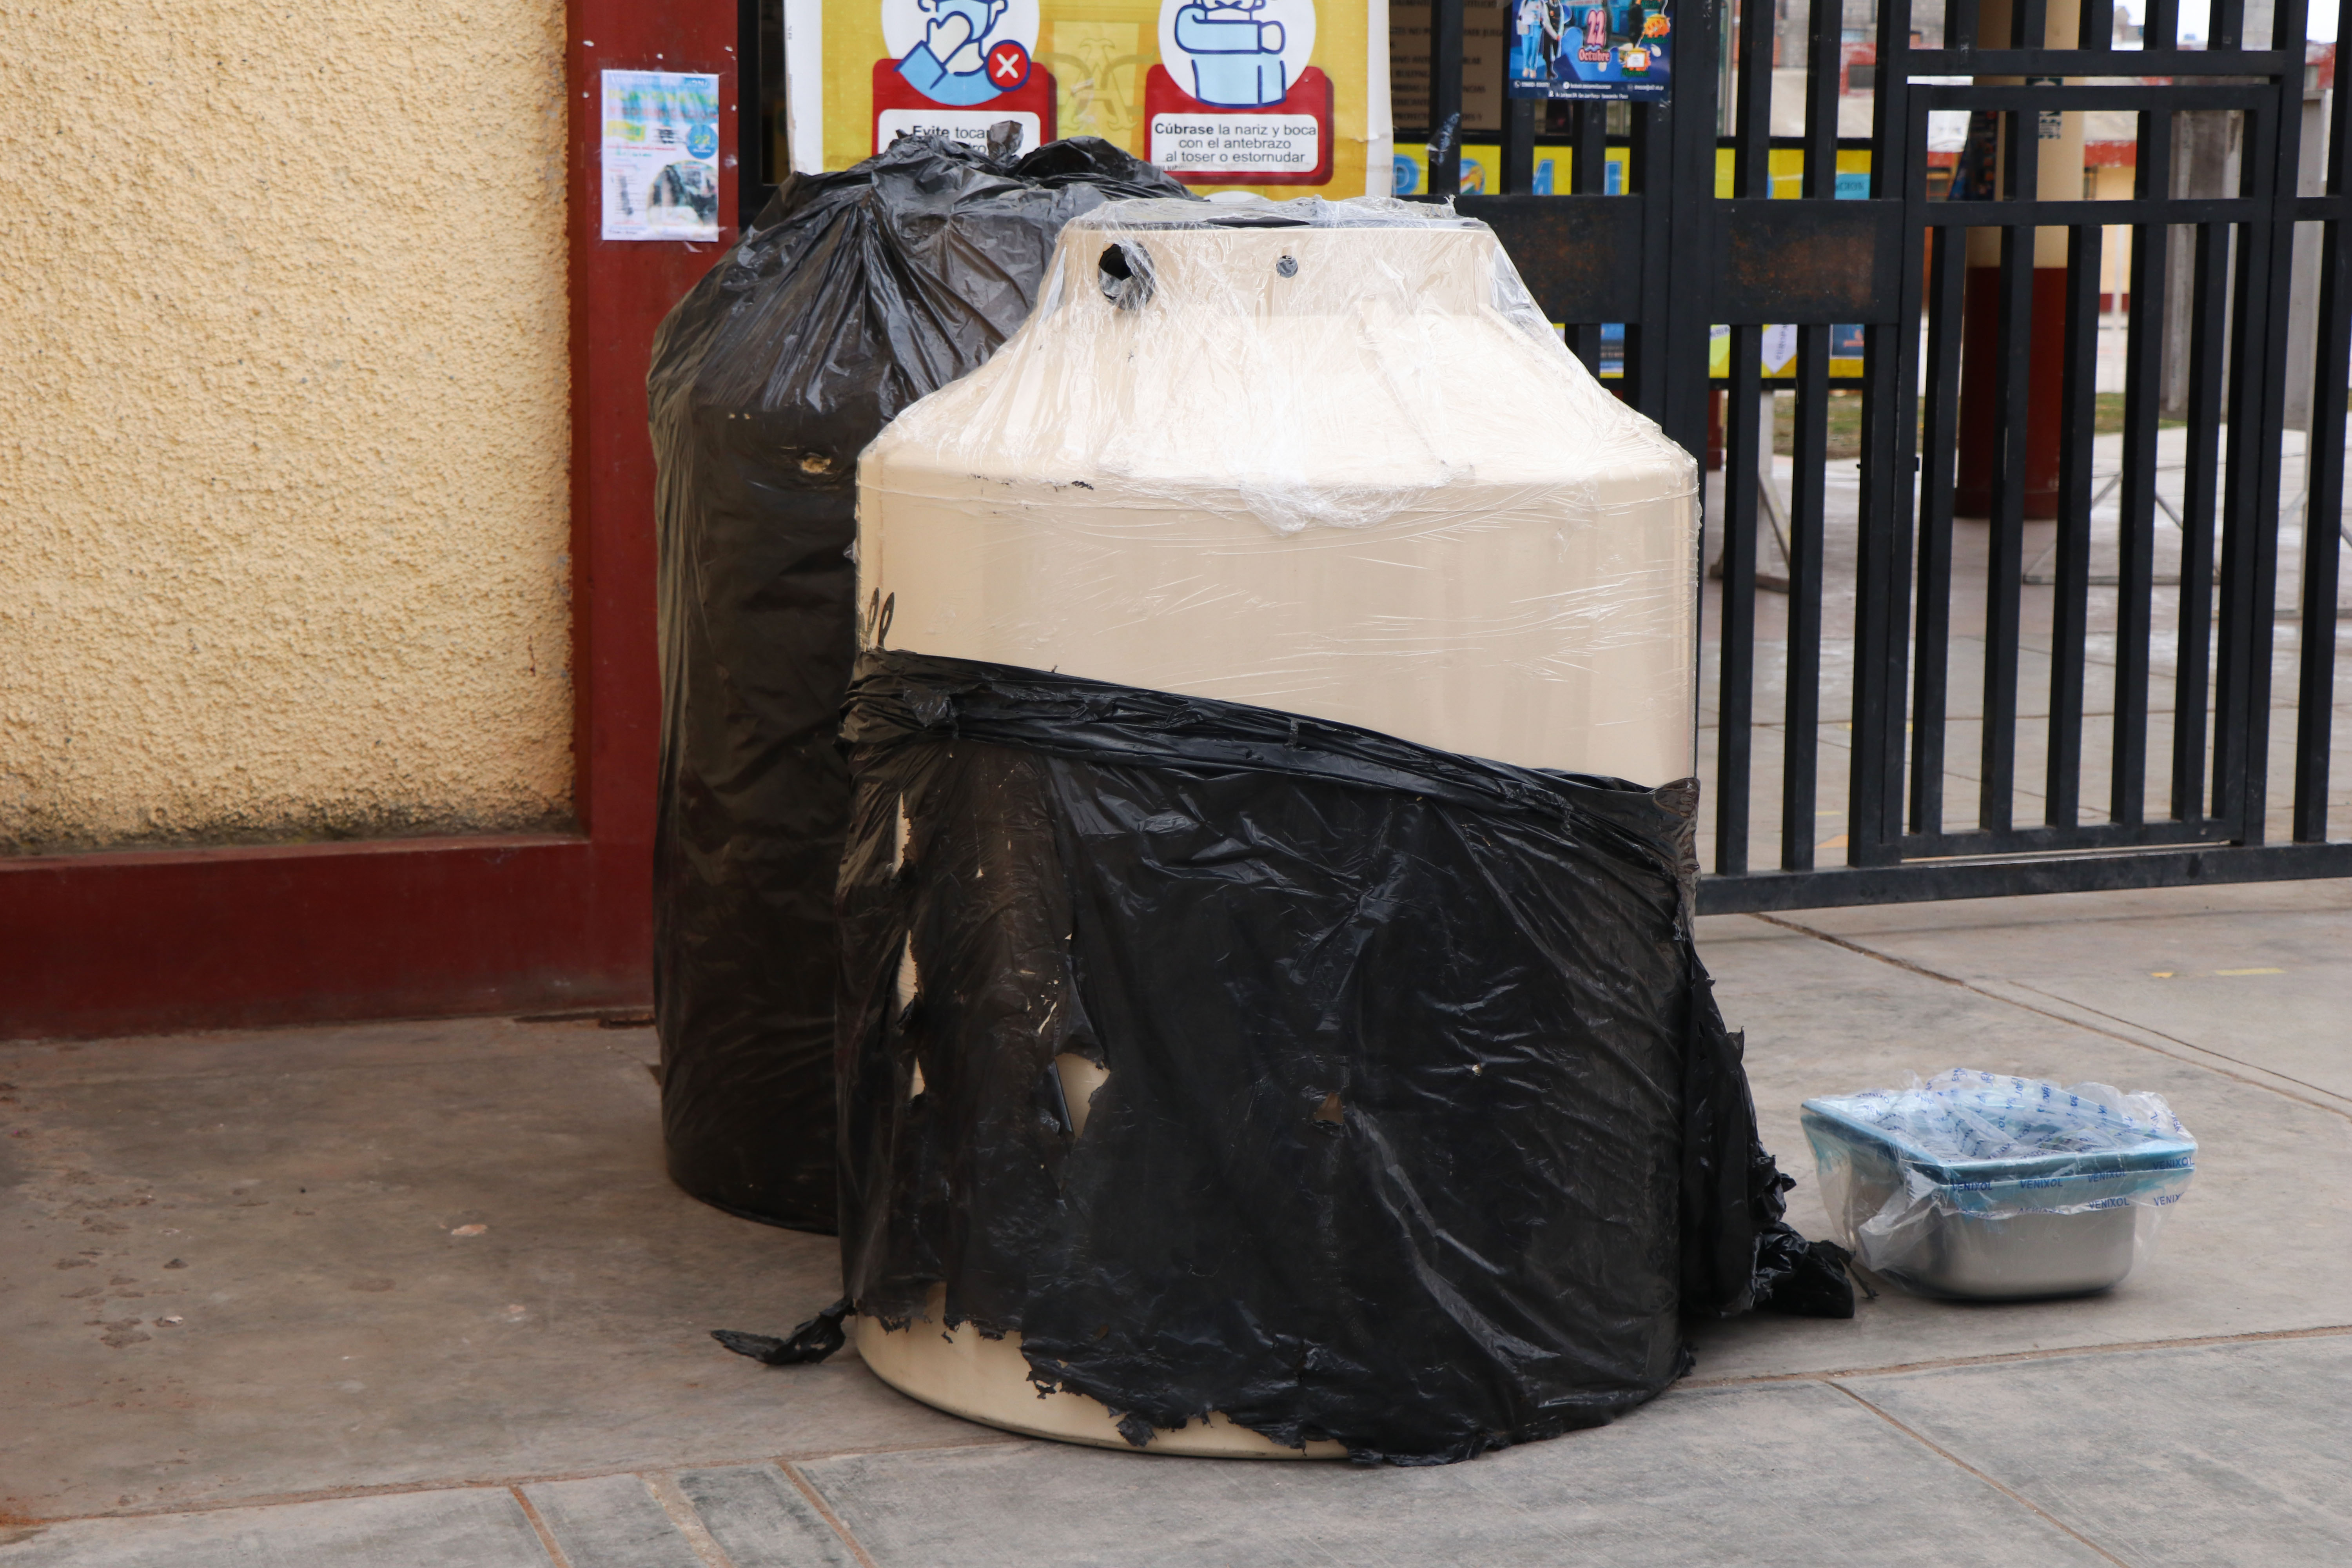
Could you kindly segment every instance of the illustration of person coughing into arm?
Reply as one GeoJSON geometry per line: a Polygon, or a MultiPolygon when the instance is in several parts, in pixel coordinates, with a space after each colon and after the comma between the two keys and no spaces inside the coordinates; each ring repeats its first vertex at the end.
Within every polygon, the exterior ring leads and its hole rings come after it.
{"type": "Polygon", "coordinates": [[[999,96],[1001,89],[990,81],[985,67],[987,37],[1009,9],[1010,0],[917,0],[919,9],[930,16],[923,37],[898,61],[898,69],[909,84],[932,100],[944,105],[965,106],[982,104],[999,96]]]}

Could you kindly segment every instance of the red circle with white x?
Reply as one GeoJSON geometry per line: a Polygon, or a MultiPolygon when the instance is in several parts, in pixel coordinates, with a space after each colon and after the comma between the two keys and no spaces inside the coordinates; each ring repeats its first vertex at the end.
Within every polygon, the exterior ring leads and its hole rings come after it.
{"type": "Polygon", "coordinates": [[[1025,84],[1031,71],[1031,60],[1024,47],[1016,41],[1006,41],[992,47],[988,53],[986,68],[988,82],[1001,91],[1013,90],[1025,84]]]}

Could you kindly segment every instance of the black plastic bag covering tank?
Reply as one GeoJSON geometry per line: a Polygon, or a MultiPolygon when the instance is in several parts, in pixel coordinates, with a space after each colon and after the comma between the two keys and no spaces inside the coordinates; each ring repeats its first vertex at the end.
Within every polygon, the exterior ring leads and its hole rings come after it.
{"type": "Polygon", "coordinates": [[[834,736],[851,660],[856,456],[900,408],[980,364],[1027,316],[1058,231],[1068,218],[1116,195],[1183,195],[1182,187],[1108,143],[1089,138],[1053,143],[1013,162],[928,137],[910,137],[847,172],[790,178],[755,225],[668,316],[656,342],[648,386],[658,478],[659,637],[664,697],[655,854],[655,980],[668,1169],[688,1192],[735,1211],[810,1229],[835,1228],[831,1000],[835,972],[831,903],[850,786],[834,736]]]}
{"type": "MultiPolygon", "coordinates": [[[[1220,1411],[1286,1445],[1333,1437],[1360,1460],[1437,1463],[1600,1422],[1657,1394],[1689,1365],[1681,1321],[1755,1305],[1760,1238],[1779,1237],[1780,1275],[1809,1246],[1780,1224],[1782,1180],[1759,1144],[1738,1041],[1725,1031],[1691,938],[1695,784],[1655,788],[1495,763],[1273,710],[913,653],[867,652],[845,710],[857,794],[840,887],[845,953],[840,1024],[845,1292],[859,1312],[896,1324],[924,1314],[943,1284],[945,1321],[1019,1332],[1035,1380],[1095,1396],[1138,1437],[1220,1411]],[[1078,1119],[1053,1064],[1068,1052],[1108,1071],[1078,1119]]],[[[1837,1259],[1822,1257],[1796,1310],[1839,1316],[1837,1259]]]]}

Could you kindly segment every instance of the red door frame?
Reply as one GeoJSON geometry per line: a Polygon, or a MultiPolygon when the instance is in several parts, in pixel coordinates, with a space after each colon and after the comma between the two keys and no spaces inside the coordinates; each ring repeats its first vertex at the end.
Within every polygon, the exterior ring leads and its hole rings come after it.
{"type": "Polygon", "coordinates": [[[650,994],[650,862],[659,705],[654,633],[653,459],[646,429],[645,383],[653,331],[735,233],[730,225],[716,246],[601,240],[597,72],[607,68],[719,72],[721,81],[720,218],[736,214],[736,5],[719,0],[571,0],[567,19],[572,447],[572,649],[576,832],[0,858],[0,1037],[72,1037],[334,1020],[643,1005],[650,994]]]}

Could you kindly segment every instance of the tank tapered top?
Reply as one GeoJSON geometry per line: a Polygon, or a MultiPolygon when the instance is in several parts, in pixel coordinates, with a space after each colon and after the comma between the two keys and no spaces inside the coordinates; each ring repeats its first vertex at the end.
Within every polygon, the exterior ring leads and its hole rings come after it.
{"type": "Polygon", "coordinates": [[[1691,457],[1601,387],[1541,318],[1489,228],[1441,209],[1382,200],[1242,202],[1131,201],[1108,204],[1065,227],[1036,311],[985,366],[913,405],[866,450],[859,470],[859,598],[889,606],[889,646],[1286,710],[1493,760],[1663,784],[1694,773],[1698,476],[1691,457]]]}

